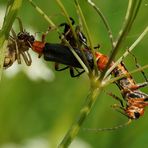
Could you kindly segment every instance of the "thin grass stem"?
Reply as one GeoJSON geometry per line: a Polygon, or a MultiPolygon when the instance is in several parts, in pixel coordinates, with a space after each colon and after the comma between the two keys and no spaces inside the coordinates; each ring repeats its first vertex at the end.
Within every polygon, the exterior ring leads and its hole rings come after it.
{"type": "MultiPolygon", "coordinates": [[[[87,24],[84,16],[80,6],[78,2],[78,0],[74,0],[75,2],[75,4],[80,16],[85,28],[86,32],[90,45],[91,51],[92,51],[93,57],[95,57],[95,53],[93,46],[93,43],[91,37],[90,32],[88,28],[88,25],[87,24]]],[[[97,65],[95,59],[95,58],[94,59],[94,63],[95,75],[98,76],[98,70],[97,65]]],[[[90,70],[90,67],[89,68],[90,70]]]]}
{"type": "Polygon", "coordinates": [[[106,72],[105,77],[106,79],[107,77],[112,71],[125,57],[129,55],[129,54],[140,42],[145,36],[148,32],[148,25],[141,34],[136,40],[137,41],[133,41],[135,42],[127,49],[129,50],[126,50],[124,54],[117,60],[111,68],[108,68],[110,69],[106,72]]]}
{"type": "Polygon", "coordinates": [[[79,115],[77,119],[73,124],[67,133],[62,141],[58,147],[59,148],[67,148],[71,143],[77,135],[82,125],[87,117],[87,116],[91,110],[93,106],[96,101],[97,97],[101,92],[102,89],[101,84],[101,82],[99,86],[98,87],[98,82],[96,81],[95,83],[93,81],[93,87],[91,87],[90,93],[86,99],[86,100],[79,113],[79,115]],[[95,84],[96,83],[97,83],[97,85],[95,84]]]}
{"type": "Polygon", "coordinates": [[[86,0],[95,10],[99,15],[104,24],[104,26],[105,26],[108,33],[108,37],[109,36],[112,47],[113,50],[114,47],[114,40],[112,31],[110,26],[106,18],[98,6],[95,6],[97,5],[93,2],[91,1],[93,0],[86,0]]]}
{"type": "Polygon", "coordinates": [[[125,40],[132,26],[137,14],[137,11],[134,10],[137,10],[137,4],[139,4],[139,0],[135,1],[136,0],[129,0],[128,7],[126,12],[125,19],[123,25],[123,26],[120,31],[118,37],[116,41],[115,46],[111,53],[109,57],[110,57],[106,67],[104,71],[101,74],[100,79],[101,81],[104,77],[107,71],[110,66],[111,63],[114,59],[119,51],[121,47],[121,46],[125,40]]]}

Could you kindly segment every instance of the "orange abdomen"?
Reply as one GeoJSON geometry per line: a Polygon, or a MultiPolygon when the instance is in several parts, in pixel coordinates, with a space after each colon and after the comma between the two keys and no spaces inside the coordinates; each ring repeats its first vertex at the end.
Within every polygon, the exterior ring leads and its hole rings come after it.
{"type": "Polygon", "coordinates": [[[108,56],[102,54],[98,52],[94,53],[96,54],[96,58],[98,69],[98,70],[103,71],[105,68],[107,64],[109,59],[108,56]]]}

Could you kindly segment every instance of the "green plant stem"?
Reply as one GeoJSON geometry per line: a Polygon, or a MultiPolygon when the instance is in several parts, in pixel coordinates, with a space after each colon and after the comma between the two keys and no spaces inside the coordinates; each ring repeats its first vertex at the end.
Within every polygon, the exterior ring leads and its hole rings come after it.
{"type": "Polygon", "coordinates": [[[102,87],[101,88],[101,83],[97,83],[99,82],[95,80],[96,81],[92,81],[92,85],[90,93],[86,99],[86,101],[82,107],[80,111],[79,115],[76,121],[74,122],[69,130],[60,144],[58,148],[66,148],[70,145],[73,140],[77,135],[82,125],[87,117],[87,116],[91,110],[93,106],[96,101],[97,96],[101,93],[102,87]]]}
{"type": "Polygon", "coordinates": [[[49,16],[45,14],[42,10],[42,9],[37,6],[32,0],[28,0],[30,3],[37,11],[50,25],[51,28],[56,29],[57,29],[56,25],[54,24],[52,20],[48,17],[49,16]]]}
{"type": "Polygon", "coordinates": [[[101,80],[103,79],[106,73],[106,72],[110,66],[111,62],[113,61],[121,47],[121,46],[125,40],[131,28],[136,17],[140,6],[136,6],[140,4],[140,3],[138,2],[142,0],[129,0],[127,11],[125,16],[125,20],[123,24],[123,26],[120,31],[116,42],[115,41],[115,46],[110,55],[110,56],[109,60],[105,69],[101,74],[100,79],[101,80]]]}
{"type": "Polygon", "coordinates": [[[117,60],[111,68],[108,68],[110,69],[106,72],[105,77],[106,78],[117,65],[131,52],[139,43],[145,36],[148,32],[148,25],[141,34],[136,40],[128,49],[129,50],[126,50],[124,54],[117,60]]]}
{"type": "Polygon", "coordinates": [[[86,0],[95,10],[99,15],[101,18],[103,22],[105,27],[106,27],[110,40],[112,46],[112,50],[114,47],[114,41],[112,31],[110,26],[107,20],[102,12],[99,7],[97,7],[95,3],[90,0],[86,0]]]}
{"type": "MultiPolygon", "coordinates": [[[[88,26],[85,20],[85,18],[82,11],[80,6],[78,2],[78,0],[74,0],[76,5],[76,7],[78,11],[84,25],[86,32],[90,45],[91,50],[94,58],[95,56],[95,51],[94,50],[92,41],[89,29],[88,30],[88,26]]],[[[98,70],[97,65],[95,61],[95,57],[93,60],[94,60],[94,64],[95,74],[98,78],[98,70]]],[[[90,65],[89,67],[89,71],[92,72],[91,68],[90,70],[90,65]]],[[[92,76],[91,74],[90,77],[92,76]]]]}
{"type": "MultiPolygon", "coordinates": [[[[77,8],[78,10],[83,23],[86,30],[86,35],[87,33],[89,44],[90,42],[90,46],[93,50],[93,45],[91,38],[90,32],[88,28],[88,26],[85,20],[85,18],[82,11],[78,2],[78,0],[74,0],[77,8]]],[[[93,52],[94,52],[95,51],[93,51],[93,52]]]]}
{"type": "Polygon", "coordinates": [[[7,45],[7,40],[9,36],[9,33],[12,27],[14,21],[16,17],[17,13],[21,6],[22,2],[22,0],[10,0],[8,3],[5,16],[2,28],[0,32],[0,80],[1,78],[3,67],[4,56],[7,45]]]}

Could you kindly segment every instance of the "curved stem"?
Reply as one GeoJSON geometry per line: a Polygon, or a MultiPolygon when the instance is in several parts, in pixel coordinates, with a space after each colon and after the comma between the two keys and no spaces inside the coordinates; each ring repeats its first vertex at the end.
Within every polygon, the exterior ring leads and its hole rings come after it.
{"type": "Polygon", "coordinates": [[[129,0],[128,6],[125,17],[125,22],[124,20],[123,26],[120,31],[118,37],[116,41],[115,46],[110,55],[110,56],[109,60],[105,69],[101,74],[100,79],[101,80],[103,79],[107,70],[110,66],[111,62],[113,61],[121,47],[121,46],[125,40],[132,26],[138,12],[140,5],[139,7],[140,3],[138,2],[142,0],[136,0],[138,1],[133,0],[129,0]]]}
{"type": "Polygon", "coordinates": [[[87,0],[88,3],[94,8],[101,18],[107,30],[110,40],[112,47],[113,50],[114,46],[114,41],[112,31],[110,26],[107,20],[102,12],[99,7],[97,7],[95,3],[90,0],[87,0]]]}
{"type": "Polygon", "coordinates": [[[144,37],[148,32],[148,25],[141,34],[133,44],[129,47],[128,51],[125,51],[125,52],[114,64],[111,68],[108,68],[110,69],[106,72],[105,77],[106,78],[112,71],[122,60],[122,59],[126,57],[129,53],[130,52],[135,48],[144,37]]]}
{"type": "Polygon", "coordinates": [[[52,21],[42,10],[42,9],[39,8],[32,0],[28,0],[33,7],[38,11],[36,12],[40,12],[38,13],[42,15],[40,16],[44,16],[43,17],[51,26],[51,28],[58,28],[56,26],[52,21]]]}
{"type": "Polygon", "coordinates": [[[81,127],[84,122],[84,121],[87,117],[87,116],[91,110],[93,106],[96,101],[97,97],[101,92],[102,88],[101,85],[102,84],[97,82],[99,81],[94,80],[96,81],[92,81],[92,85],[90,93],[86,99],[86,100],[79,113],[78,119],[74,122],[69,130],[60,144],[58,148],[67,148],[71,143],[78,133],[81,127]]]}
{"type": "MultiPolygon", "coordinates": [[[[92,41],[89,29],[88,28],[87,24],[85,20],[85,18],[82,11],[80,6],[78,2],[78,0],[74,0],[75,2],[76,7],[78,11],[84,25],[88,39],[90,44],[90,48],[92,52],[93,56],[94,57],[95,57],[95,51],[94,50],[92,41]]],[[[94,60],[94,63],[95,75],[98,76],[98,70],[97,65],[95,59],[96,58],[92,59],[94,60]]],[[[89,67],[90,71],[89,69],[90,73],[90,78],[92,75],[92,70],[90,69],[90,65],[89,67]]]]}

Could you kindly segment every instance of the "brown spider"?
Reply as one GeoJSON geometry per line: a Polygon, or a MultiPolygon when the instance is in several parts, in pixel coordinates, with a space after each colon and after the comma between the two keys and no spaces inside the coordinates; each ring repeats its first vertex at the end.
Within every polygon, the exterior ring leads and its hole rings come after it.
{"type": "Polygon", "coordinates": [[[9,36],[8,41],[7,49],[5,53],[5,55],[3,67],[7,69],[9,67],[16,61],[19,63],[17,64],[21,64],[21,58],[23,58],[27,66],[30,66],[32,62],[31,56],[30,55],[28,51],[32,44],[33,44],[34,40],[35,40],[33,35],[31,35],[23,29],[23,26],[21,21],[20,18],[17,18],[19,25],[20,31],[17,35],[13,29],[11,29],[11,34],[13,34],[9,36]]]}

